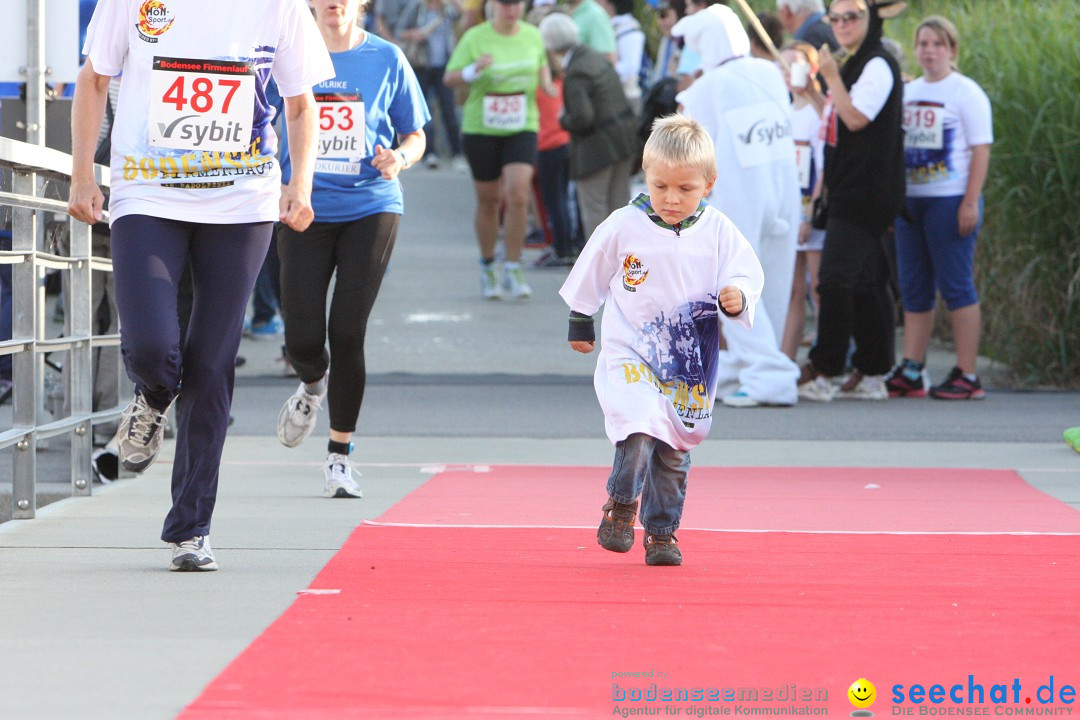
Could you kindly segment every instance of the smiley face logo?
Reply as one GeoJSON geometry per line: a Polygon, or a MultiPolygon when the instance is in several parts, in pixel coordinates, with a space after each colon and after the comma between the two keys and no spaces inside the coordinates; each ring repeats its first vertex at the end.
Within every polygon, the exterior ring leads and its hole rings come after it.
{"type": "Polygon", "coordinates": [[[857,708],[866,708],[871,706],[874,702],[876,698],[876,688],[872,683],[864,678],[860,678],[851,685],[848,690],[848,697],[853,706],[857,708]]]}

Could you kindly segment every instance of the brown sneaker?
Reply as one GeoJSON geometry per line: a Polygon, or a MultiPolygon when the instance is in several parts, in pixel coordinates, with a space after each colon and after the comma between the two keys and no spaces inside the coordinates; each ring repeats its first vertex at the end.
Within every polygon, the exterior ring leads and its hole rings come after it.
{"type": "Polygon", "coordinates": [[[682,555],[677,543],[677,538],[673,535],[659,535],[647,534],[644,541],[644,545],[646,553],[645,560],[647,565],[654,566],[680,566],[682,561],[682,555]]]}
{"type": "Polygon", "coordinates": [[[626,553],[632,548],[634,540],[634,523],[638,506],[637,500],[631,504],[620,503],[609,497],[608,501],[603,507],[604,514],[597,532],[597,541],[604,549],[615,552],[626,553]]]}

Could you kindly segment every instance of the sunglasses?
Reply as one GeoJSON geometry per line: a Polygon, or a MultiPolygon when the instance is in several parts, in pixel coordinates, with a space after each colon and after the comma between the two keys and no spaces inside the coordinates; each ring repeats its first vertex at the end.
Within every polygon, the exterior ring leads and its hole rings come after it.
{"type": "Polygon", "coordinates": [[[865,17],[866,13],[865,11],[856,12],[852,11],[840,14],[829,13],[826,17],[830,25],[846,25],[857,21],[865,17]]]}

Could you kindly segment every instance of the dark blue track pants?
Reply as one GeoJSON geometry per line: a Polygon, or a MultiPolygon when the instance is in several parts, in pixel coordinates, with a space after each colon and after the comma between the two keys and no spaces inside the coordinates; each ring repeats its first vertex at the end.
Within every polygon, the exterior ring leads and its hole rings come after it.
{"type": "Polygon", "coordinates": [[[128,375],[151,406],[163,411],[181,391],[184,399],[177,406],[176,448],[172,479],[172,507],[165,520],[162,539],[167,542],[178,542],[209,533],[216,497],[220,460],[228,424],[237,355],[248,300],[267,251],[273,227],[271,222],[223,225],[195,223],[141,215],[127,215],[112,223],[112,252],[121,335],[122,353],[128,375]],[[181,339],[177,311],[177,287],[185,267],[190,262],[193,287],[193,305],[186,338],[181,339]]]}

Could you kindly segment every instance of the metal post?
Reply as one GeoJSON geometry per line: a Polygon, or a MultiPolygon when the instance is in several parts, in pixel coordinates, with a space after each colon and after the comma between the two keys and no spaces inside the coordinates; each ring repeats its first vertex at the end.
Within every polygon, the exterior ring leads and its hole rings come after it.
{"type": "Polygon", "coordinates": [[[65,297],[65,323],[67,336],[78,341],[68,353],[68,362],[65,368],[65,381],[68,400],[66,404],[72,417],[83,416],[87,420],[75,428],[71,441],[71,478],[73,495],[90,495],[92,490],[91,467],[92,441],[92,425],[89,418],[92,413],[92,360],[91,337],[93,333],[91,303],[91,228],[85,223],[69,218],[68,227],[70,238],[69,256],[75,261],[69,271],[68,293],[65,297]]]}
{"type": "MultiPolygon", "coordinates": [[[[37,268],[33,252],[36,248],[37,228],[40,224],[38,212],[15,206],[13,210],[12,235],[12,249],[31,253],[26,259],[12,268],[12,302],[13,338],[39,338],[37,319],[37,268]]],[[[29,350],[17,353],[13,357],[13,427],[31,429],[37,425],[37,414],[40,359],[32,344],[29,350]]],[[[13,463],[12,519],[30,519],[36,516],[36,435],[32,435],[16,444],[13,463]]],[[[36,174],[23,168],[14,168],[13,173],[13,192],[20,195],[35,196],[36,174]]]]}
{"type": "Polygon", "coordinates": [[[26,131],[27,143],[45,146],[46,129],[45,124],[46,111],[45,106],[45,77],[47,72],[45,50],[45,0],[26,0],[27,10],[27,60],[26,73],[27,77],[26,108],[26,131]]]}

